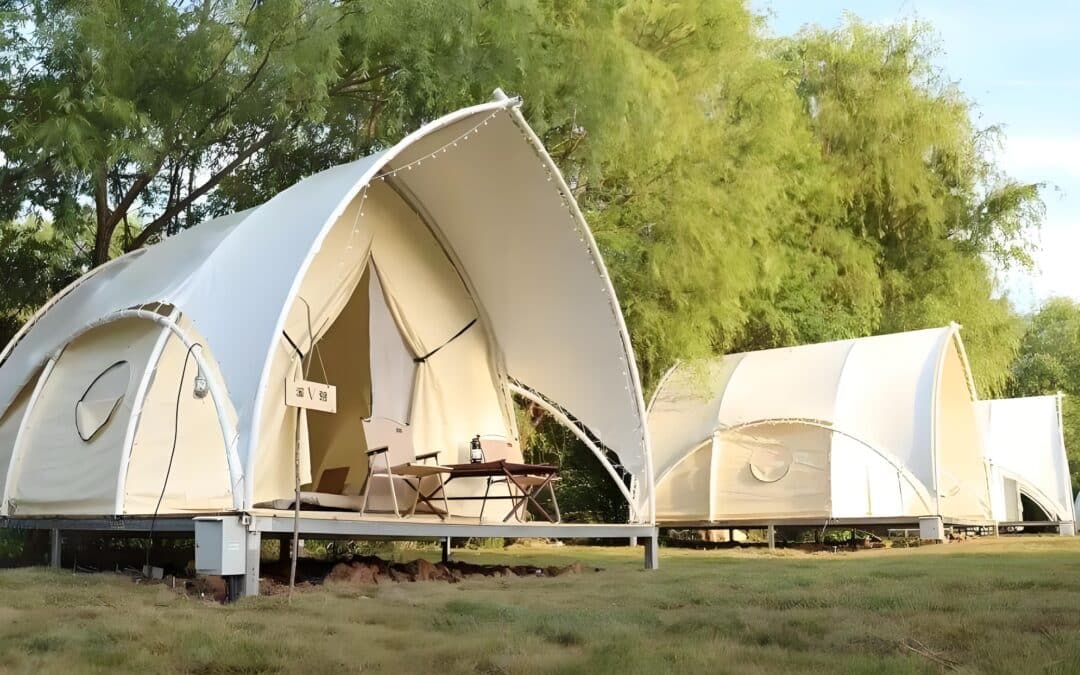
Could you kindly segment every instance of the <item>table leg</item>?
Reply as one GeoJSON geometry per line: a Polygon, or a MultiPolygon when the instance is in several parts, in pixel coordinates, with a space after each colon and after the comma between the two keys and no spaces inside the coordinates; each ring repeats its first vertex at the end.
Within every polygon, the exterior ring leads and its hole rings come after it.
{"type": "Polygon", "coordinates": [[[559,507],[556,496],[554,490],[554,480],[549,480],[546,484],[552,499],[553,505],[555,511],[556,517],[556,523],[561,522],[561,515],[559,507]]]}

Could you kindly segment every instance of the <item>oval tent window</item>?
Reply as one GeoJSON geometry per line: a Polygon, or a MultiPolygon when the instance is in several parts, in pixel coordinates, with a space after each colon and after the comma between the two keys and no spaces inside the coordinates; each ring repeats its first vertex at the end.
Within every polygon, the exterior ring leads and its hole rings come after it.
{"type": "Polygon", "coordinates": [[[126,361],[120,361],[110,366],[96,377],[90,384],[76,405],[75,417],[77,433],[84,442],[92,440],[108,423],[123,400],[128,387],[130,376],[130,364],[126,361]]]}
{"type": "Polygon", "coordinates": [[[793,455],[789,449],[781,445],[760,446],[754,449],[749,461],[749,467],[753,476],[760,481],[769,483],[778,481],[787,475],[793,461],[793,455]]]}

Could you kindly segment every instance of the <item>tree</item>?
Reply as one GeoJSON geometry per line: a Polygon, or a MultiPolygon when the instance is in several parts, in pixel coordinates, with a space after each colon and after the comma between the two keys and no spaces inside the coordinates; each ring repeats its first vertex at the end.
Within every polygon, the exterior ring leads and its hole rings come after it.
{"type": "Polygon", "coordinates": [[[808,122],[819,141],[823,160],[829,168],[840,213],[832,225],[865,241],[877,263],[881,287],[880,319],[873,332],[906,330],[962,322],[976,382],[985,396],[1002,392],[1019,339],[1019,323],[1007,302],[996,296],[992,266],[1030,265],[1029,233],[1041,222],[1043,206],[1039,196],[1040,185],[1019,183],[1002,174],[991,153],[1001,136],[996,128],[976,129],[971,122],[971,104],[932,62],[935,44],[927,24],[903,22],[882,28],[851,19],[838,30],[808,29],[792,40],[781,42],[779,54],[797,81],[808,122]]]}
{"type": "Polygon", "coordinates": [[[615,5],[484,2],[281,0],[276,2],[128,0],[104,3],[73,3],[66,0],[8,0],[0,19],[0,72],[5,73],[0,89],[0,149],[6,161],[0,173],[0,217],[11,219],[29,212],[49,215],[61,229],[86,218],[89,204],[95,226],[93,264],[108,260],[114,236],[129,250],[201,221],[209,214],[256,204],[305,175],[385,146],[413,127],[445,111],[486,98],[497,85],[536,95],[529,102],[543,132],[573,136],[575,119],[592,133],[602,133],[608,119],[634,120],[626,101],[649,93],[626,85],[602,32],[597,40],[583,39],[598,21],[611,23],[615,5]],[[135,213],[143,218],[141,228],[131,221],[135,213]]]}
{"type": "Polygon", "coordinates": [[[35,220],[25,222],[0,224],[0,269],[4,270],[5,280],[0,296],[0,345],[5,345],[38,308],[53,295],[72,282],[84,271],[88,256],[78,250],[76,244],[48,225],[35,220]]]}
{"type": "Polygon", "coordinates": [[[1080,303],[1066,298],[1051,298],[1028,319],[1018,357],[1013,365],[1008,391],[1011,396],[1025,396],[1064,393],[1063,417],[1065,441],[1069,457],[1074,491],[1080,487],[1080,303]]]}

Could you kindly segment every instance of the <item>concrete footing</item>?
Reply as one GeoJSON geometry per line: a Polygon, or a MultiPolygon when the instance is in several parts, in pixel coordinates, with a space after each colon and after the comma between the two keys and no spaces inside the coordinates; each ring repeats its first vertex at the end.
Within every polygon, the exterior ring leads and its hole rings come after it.
{"type": "Polygon", "coordinates": [[[1059,526],[1058,531],[1061,536],[1076,536],[1076,526],[1075,522],[1062,522],[1059,526]]]}

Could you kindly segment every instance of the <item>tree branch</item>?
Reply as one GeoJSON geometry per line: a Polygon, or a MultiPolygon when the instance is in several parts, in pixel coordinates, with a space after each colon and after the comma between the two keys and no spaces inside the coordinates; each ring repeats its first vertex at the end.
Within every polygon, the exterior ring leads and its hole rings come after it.
{"type": "Polygon", "coordinates": [[[222,180],[229,175],[241,164],[257,152],[270,144],[279,136],[281,132],[269,131],[260,139],[241,152],[231,161],[200,186],[191,191],[182,199],[177,200],[138,234],[130,246],[130,251],[144,246],[151,236],[156,235],[168,221],[185,210],[188,206],[211,190],[222,180]]]}

